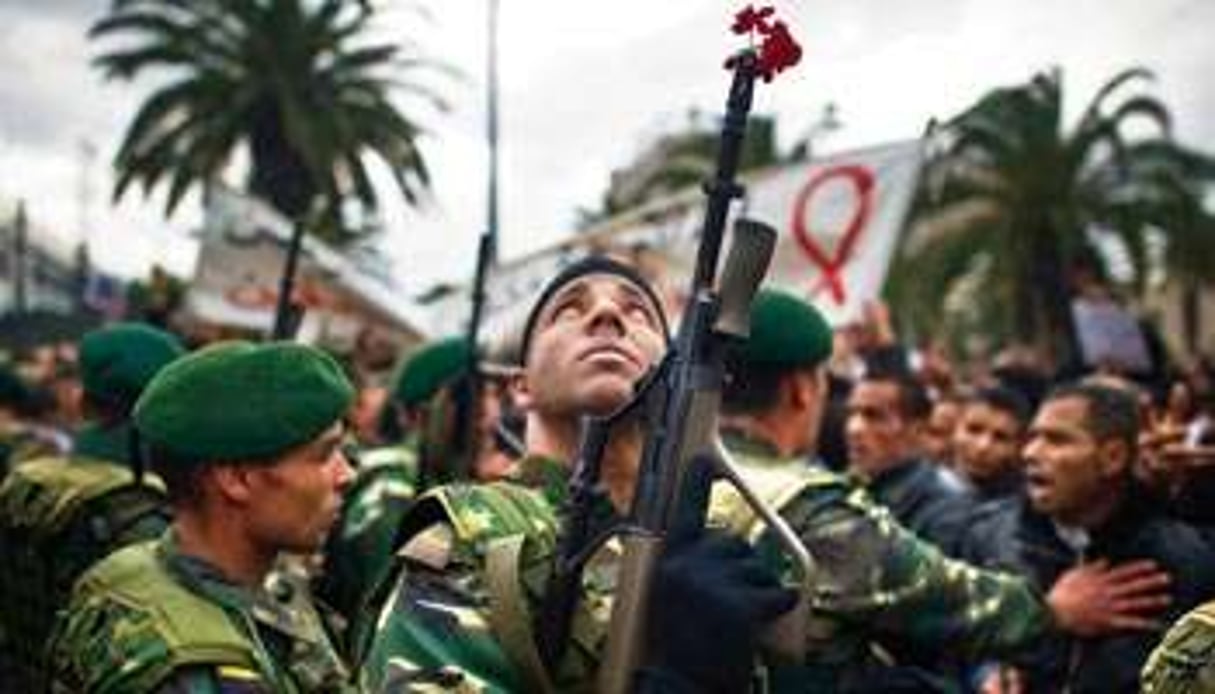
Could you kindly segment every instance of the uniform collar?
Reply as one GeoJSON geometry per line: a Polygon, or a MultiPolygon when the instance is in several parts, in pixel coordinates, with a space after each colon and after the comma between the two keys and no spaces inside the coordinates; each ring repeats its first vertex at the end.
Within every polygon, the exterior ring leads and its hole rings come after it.
{"type": "Polygon", "coordinates": [[[73,436],[72,451],[74,455],[127,465],[130,461],[130,439],[131,427],[127,421],[111,427],[104,427],[97,423],[87,423],[73,436]]]}

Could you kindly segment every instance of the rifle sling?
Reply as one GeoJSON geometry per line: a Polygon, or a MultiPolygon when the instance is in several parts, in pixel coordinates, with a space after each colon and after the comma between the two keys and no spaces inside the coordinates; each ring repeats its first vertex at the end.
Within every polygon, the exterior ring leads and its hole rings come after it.
{"type": "Polygon", "coordinates": [[[536,646],[519,570],[522,551],[527,538],[522,533],[495,540],[487,547],[487,587],[489,591],[490,623],[508,656],[521,670],[529,685],[528,690],[551,694],[556,691],[543,664],[540,654],[536,646]]]}

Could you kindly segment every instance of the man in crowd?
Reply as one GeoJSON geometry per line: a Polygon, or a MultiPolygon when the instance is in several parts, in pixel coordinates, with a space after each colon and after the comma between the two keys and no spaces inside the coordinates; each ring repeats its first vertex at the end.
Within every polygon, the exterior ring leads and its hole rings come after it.
{"type": "Polygon", "coordinates": [[[925,456],[931,460],[951,470],[954,462],[954,432],[964,404],[958,396],[951,394],[945,394],[935,398],[923,435],[923,448],[925,456]]]}
{"type": "MultiPolygon", "coordinates": [[[[847,481],[816,466],[805,467],[804,456],[813,449],[824,396],[823,364],[830,352],[830,332],[823,318],[809,305],[787,294],[763,291],[753,306],[750,341],[729,363],[731,377],[723,401],[727,442],[742,470],[793,526],[817,563],[814,639],[801,666],[774,669],[771,680],[780,691],[923,691],[934,686],[922,671],[879,665],[872,655],[888,645],[914,645],[923,655],[946,652],[955,655],[1008,652],[1029,647],[1055,627],[1075,633],[1090,634],[1146,625],[1140,613],[1161,607],[1160,586],[1165,579],[1145,565],[1131,565],[1108,571],[1095,567],[1078,568],[1054,585],[1043,603],[1028,583],[1008,575],[985,572],[942,557],[938,551],[913,537],[847,481]]],[[[757,533],[747,514],[736,515],[737,504],[721,503],[718,508],[728,524],[742,532],[757,533]]],[[[888,406],[897,407],[893,392],[888,406]]]]}
{"type": "Polygon", "coordinates": [[[1024,433],[1031,414],[1028,402],[1017,392],[1002,386],[994,386],[979,390],[965,402],[954,436],[953,445],[955,466],[965,477],[969,484],[973,500],[979,504],[1019,495],[1023,487],[1023,467],[1021,456],[1024,433]]]}
{"type": "Polygon", "coordinates": [[[882,373],[868,373],[855,385],[849,398],[845,428],[850,471],[864,481],[869,491],[878,502],[889,509],[899,523],[922,538],[948,551],[954,542],[968,505],[960,489],[949,481],[940,465],[921,456],[920,445],[931,404],[923,387],[909,374],[896,372],[882,373]]]}
{"type": "Polygon", "coordinates": [[[0,660],[9,660],[9,670],[0,664],[0,678],[16,691],[35,691],[45,688],[44,648],[57,610],[64,605],[74,580],[92,564],[120,547],[159,536],[170,522],[161,481],[144,474],[130,422],[131,410],[148,381],[164,366],[185,352],[175,337],[148,326],[128,322],[92,331],[82,339],[79,352],[85,425],[75,434],[70,455],[34,458],[15,467],[0,488],[0,624],[6,637],[0,645],[0,660]]]}
{"type": "MultiPolygon", "coordinates": [[[[632,397],[634,385],[661,356],[666,346],[666,321],[659,299],[634,269],[604,257],[592,256],[568,267],[545,287],[530,314],[523,332],[518,397],[527,416],[525,439],[528,455],[519,463],[519,484],[447,485],[424,495],[406,518],[405,571],[386,606],[364,662],[365,682],[375,691],[433,691],[437,690],[540,691],[586,686],[592,679],[604,636],[607,572],[616,558],[608,547],[588,569],[590,592],[583,600],[566,653],[555,668],[545,668],[531,629],[531,612],[547,573],[558,522],[555,511],[565,498],[568,469],[577,449],[581,417],[609,413],[632,397]]],[[[659,690],[678,682],[695,690],[740,691],[749,675],[751,644],[759,624],[791,606],[791,595],[754,562],[745,546],[730,546],[724,556],[720,537],[711,536],[667,555],[658,594],[679,598],[656,601],[670,611],[653,621],[652,645],[662,645],[662,658],[647,674],[643,687],[659,690]],[[723,592],[739,597],[740,615],[724,609],[723,592]]],[[[635,420],[616,428],[605,451],[598,519],[609,520],[629,508],[644,433],[635,420]]]]}
{"type": "MultiPolygon", "coordinates": [[[[1129,393],[1104,385],[1087,383],[1060,387],[1049,395],[1034,418],[1023,453],[1026,464],[1025,497],[982,519],[967,535],[963,555],[986,566],[1008,570],[1027,577],[1042,591],[1051,590],[1072,567],[1150,559],[1171,575],[1171,605],[1161,617],[1169,621],[1215,592],[1215,563],[1203,538],[1195,529],[1162,515],[1135,486],[1133,475],[1139,430],[1137,404],[1129,393]]],[[[1013,660],[1030,691],[1138,692],[1138,673],[1160,635],[1154,630],[1118,633],[1085,638],[1057,634],[1023,656],[1013,660]]]]}
{"type": "Polygon", "coordinates": [[[171,529],[158,540],[126,547],[93,566],[78,582],[51,644],[53,692],[249,691],[334,692],[347,690],[349,676],[337,657],[305,592],[268,593],[262,586],[280,552],[316,552],[337,515],[343,488],[353,475],[340,446],[344,433],[341,421],[353,399],[353,390],[337,363],[319,350],[295,344],[230,342],[215,345],[182,358],[159,373],[136,402],[134,422],[148,447],[151,464],[164,480],[175,517],[171,529]]]}

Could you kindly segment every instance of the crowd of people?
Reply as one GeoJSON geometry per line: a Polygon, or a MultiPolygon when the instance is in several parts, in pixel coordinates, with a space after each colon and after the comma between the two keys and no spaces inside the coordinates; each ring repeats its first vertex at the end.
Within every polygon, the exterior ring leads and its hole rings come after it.
{"type": "MultiPolygon", "coordinates": [[[[510,345],[486,351],[455,337],[422,345],[383,383],[319,349],[287,342],[222,341],[187,350],[175,336],[147,325],[120,322],[8,362],[0,377],[0,692],[535,692],[595,690],[617,584],[620,546],[608,541],[588,560],[567,636],[547,643],[542,619],[585,417],[618,411],[671,345],[672,308],[635,266],[594,254],[568,266],[545,285],[510,345]]],[[[834,331],[812,305],[781,290],[762,289],[751,306],[749,338],[727,352],[718,424],[723,456],[792,530],[815,564],[808,593],[770,528],[726,484],[713,487],[704,527],[670,538],[656,569],[642,664],[629,689],[644,692],[1215,692],[1215,506],[1215,383],[1208,367],[1176,373],[1170,384],[1147,383],[1109,368],[1057,379],[1023,353],[1010,352],[963,374],[938,353],[901,345],[886,310],[874,304],[860,325],[834,331]],[[801,600],[809,602],[794,655],[773,653],[766,632],[801,600]]],[[[605,528],[630,514],[649,421],[642,412],[621,422],[604,445],[592,520],[605,528]]]]}

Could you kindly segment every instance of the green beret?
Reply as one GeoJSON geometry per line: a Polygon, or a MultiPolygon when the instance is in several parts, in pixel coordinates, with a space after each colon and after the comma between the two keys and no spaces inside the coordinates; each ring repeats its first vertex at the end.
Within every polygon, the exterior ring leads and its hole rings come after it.
{"type": "Polygon", "coordinates": [[[788,293],[766,288],[758,292],[751,307],[750,320],[750,337],[741,349],[740,358],[744,364],[783,367],[813,367],[825,362],[832,352],[833,342],[832,330],[818,310],[808,303],[788,293]]]}
{"type": "Polygon", "coordinates": [[[136,399],[153,376],[166,365],[184,354],[185,350],[176,337],[163,331],[141,323],[119,323],[88,332],[81,341],[79,349],[80,372],[84,391],[91,397],[104,401],[130,404],[136,399]]]}
{"type": "Polygon", "coordinates": [[[436,341],[426,345],[417,351],[405,362],[400,371],[393,392],[393,399],[408,408],[432,398],[438,390],[467,372],[472,355],[467,340],[460,336],[436,341]]]}
{"type": "Polygon", "coordinates": [[[16,409],[23,408],[28,402],[31,396],[30,388],[11,366],[6,363],[0,363],[0,406],[16,409]]]}
{"type": "Polygon", "coordinates": [[[239,460],[268,457],[314,439],[341,418],[354,400],[354,389],[332,357],[310,346],[284,342],[256,345],[245,341],[218,343],[174,362],[154,378],[136,404],[133,419],[145,440],[184,457],[202,461],[239,460]]]}

